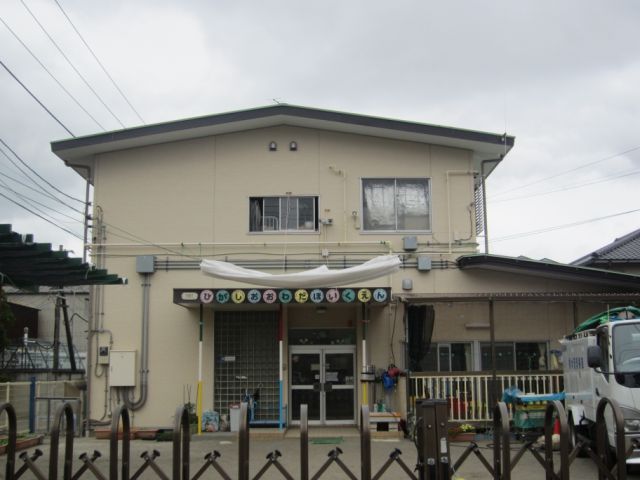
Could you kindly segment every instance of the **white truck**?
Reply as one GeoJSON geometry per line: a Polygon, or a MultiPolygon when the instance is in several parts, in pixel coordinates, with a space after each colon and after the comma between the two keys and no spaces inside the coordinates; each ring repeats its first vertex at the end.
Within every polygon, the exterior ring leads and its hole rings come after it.
{"type": "MultiPolygon", "coordinates": [[[[616,399],[623,413],[626,442],[625,450],[629,448],[634,437],[640,440],[640,311],[634,307],[621,307],[593,317],[583,323],[571,334],[563,338],[560,342],[563,346],[562,360],[564,373],[565,403],[570,428],[570,444],[575,445],[577,433],[595,441],[595,429],[596,411],[599,401],[604,397],[616,399]]],[[[612,448],[615,444],[613,415],[611,408],[607,408],[604,415],[607,428],[608,445],[612,448]]],[[[627,465],[640,465],[640,449],[636,449],[627,459],[627,465]]]]}

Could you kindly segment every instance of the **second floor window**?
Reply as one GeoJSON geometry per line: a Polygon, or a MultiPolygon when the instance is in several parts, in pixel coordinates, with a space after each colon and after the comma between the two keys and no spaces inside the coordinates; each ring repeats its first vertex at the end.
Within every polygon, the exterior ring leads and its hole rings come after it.
{"type": "Polygon", "coordinates": [[[382,178],[368,179],[364,178],[362,182],[363,208],[363,230],[368,231],[427,231],[431,230],[430,209],[430,189],[429,178],[382,178]]]}
{"type": "Polygon", "coordinates": [[[269,197],[250,197],[250,232],[273,232],[282,231],[313,232],[318,230],[318,197],[312,196],[273,196],[269,197]]]}

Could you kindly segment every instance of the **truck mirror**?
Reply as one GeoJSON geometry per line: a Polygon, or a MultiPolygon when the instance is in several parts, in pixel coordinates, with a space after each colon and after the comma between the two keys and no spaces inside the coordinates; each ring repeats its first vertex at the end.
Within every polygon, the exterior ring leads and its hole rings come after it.
{"type": "Polygon", "coordinates": [[[602,367],[601,360],[601,350],[599,346],[595,345],[593,346],[589,346],[587,350],[587,363],[590,368],[597,368],[602,367]]]}

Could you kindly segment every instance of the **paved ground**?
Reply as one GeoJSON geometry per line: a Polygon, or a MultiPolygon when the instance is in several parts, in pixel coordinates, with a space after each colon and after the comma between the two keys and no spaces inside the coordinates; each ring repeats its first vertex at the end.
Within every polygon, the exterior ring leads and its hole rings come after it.
{"type": "MultiPolygon", "coordinates": [[[[329,430],[310,431],[309,460],[310,478],[318,471],[327,459],[328,452],[337,446],[344,452],[339,457],[358,479],[360,475],[360,440],[355,429],[329,430]],[[339,438],[341,443],[312,443],[326,440],[327,437],[339,438]]],[[[264,435],[252,436],[250,444],[250,475],[253,479],[266,462],[265,455],[277,449],[283,454],[278,460],[293,478],[300,478],[300,443],[297,432],[293,431],[284,436],[264,435]]],[[[237,478],[238,464],[238,440],[236,434],[228,433],[194,435],[191,442],[190,473],[192,478],[205,463],[204,456],[216,449],[222,456],[216,461],[232,479],[237,478]]],[[[376,473],[396,448],[402,451],[401,459],[413,470],[417,460],[416,449],[411,441],[404,439],[372,439],[372,475],[376,473]]],[[[131,463],[130,474],[132,478],[144,461],[140,456],[145,451],[157,450],[161,455],[154,461],[169,479],[172,475],[172,443],[147,440],[132,440],[131,445],[131,463]]],[[[96,461],[96,467],[108,478],[108,464],[109,441],[92,438],[77,438],[74,444],[74,458],[73,469],[75,473],[82,463],[77,457],[84,452],[90,454],[96,449],[104,455],[96,461]]],[[[544,470],[528,451],[517,464],[512,474],[513,479],[545,479],[544,470]]],[[[492,477],[473,453],[455,475],[459,479],[488,479],[492,477]]],[[[571,477],[578,479],[597,478],[597,474],[589,459],[578,458],[571,467],[571,477]]],[[[46,442],[39,447],[45,454],[35,462],[47,478],[50,445],[46,442]]],[[[322,479],[343,479],[348,477],[335,463],[323,474],[322,479]]],[[[397,480],[408,478],[399,465],[393,464],[382,477],[397,480]]],[[[259,478],[270,479],[286,478],[272,465],[269,470],[259,478]]],[[[453,462],[460,457],[466,446],[461,444],[450,444],[453,462]]],[[[489,442],[480,442],[481,451],[492,464],[492,451],[489,442]]],[[[153,479],[164,478],[148,467],[138,479],[153,479]]],[[[200,479],[217,479],[222,477],[210,466],[200,479]]],[[[0,478],[4,475],[6,457],[0,457],[0,478]]],[[[92,479],[97,478],[88,470],[80,479],[92,479]]],[[[34,479],[38,477],[28,471],[20,479],[34,479]]],[[[521,444],[513,443],[514,455],[521,444]]],[[[17,468],[25,463],[17,458],[17,468]]],[[[59,464],[62,473],[62,451],[59,464]]],[[[33,448],[26,451],[32,454],[33,448]]]]}

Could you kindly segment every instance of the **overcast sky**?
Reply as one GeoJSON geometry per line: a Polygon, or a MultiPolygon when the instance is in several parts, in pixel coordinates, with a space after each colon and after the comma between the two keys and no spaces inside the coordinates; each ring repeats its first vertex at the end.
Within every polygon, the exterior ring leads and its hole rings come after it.
{"type": "MultiPolygon", "coordinates": [[[[274,100],[293,104],[515,135],[515,147],[488,180],[490,253],[570,262],[640,227],[640,202],[637,185],[640,178],[640,1],[605,2],[600,0],[558,1],[322,1],[109,0],[1,0],[0,5],[0,59],[75,137],[142,124],[140,119],[121,96],[80,40],[60,8],[66,13],[146,124],[273,104],[274,100]],[[36,18],[85,80],[80,78],[36,22],[36,18]],[[19,41],[51,72],[51,77],[19,41]]],[[[83,200],[85,188],[82,180],[50,152],[50,142],[71,136],[0,66],[0,138],[43,178],[72,197],[83,200]]],[[[15,232],[35,234],[36,241],[53,243],[82,255],[82,241],[57,227],[82,235],[81,203],[45,187],[68,205],[55,202],[15,181],[32,185],[8,158],[28,170],[0,143],[0,223],[11,223],[15,232]],[[17,199],[31,210],[55,222],[56,227],[5,199],[17,199]]]]}

